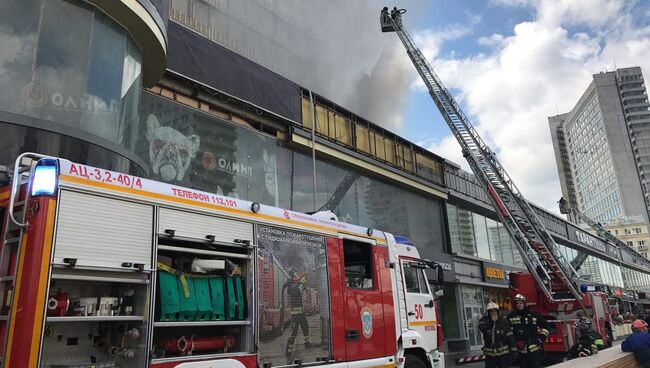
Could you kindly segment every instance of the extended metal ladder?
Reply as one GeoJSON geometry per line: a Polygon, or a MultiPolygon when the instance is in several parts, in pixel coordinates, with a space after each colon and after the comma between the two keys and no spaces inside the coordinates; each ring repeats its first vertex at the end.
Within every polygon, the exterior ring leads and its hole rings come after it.
{"type": "MultiPolygon", "coordinates": [[[[563,198],[558,201],[560,213],[565,214],[573,215],[574,219],[573,221],[581,221],[585,223],[595,230],[598,236],[604,239],[617,248],[631,256],[637,263],[645,264],[648,267],[650,267],[650,261],[641,254],[635,249],[613,235],[600,224],[583,213],[579,211],[574,207],[570,206],[568,202],[563,198]]],[[[580,252],[570,263],[578,270],[586,260],[589,254],[585,252],[580,252]]]]}
{"type": "Polygon", "coordinates": [[[576,302],[584,309],[581,292],[578,283],[578,273],[560,253],[557,245],[535,214],[528,203],[492,152],[481,138],[436,74],[403,26],[401,16],[406,10],[394,8],[389,14],[385,7],[380,14],[380,21],[383,32],[396,32],[406,49],[407,53],[428,89],[431,96],[460,145],[464,155],[477,178],[485,187],[500,219],[515,241],[525,264],[539,286],[550,300],[557,302],[576,302]]]}

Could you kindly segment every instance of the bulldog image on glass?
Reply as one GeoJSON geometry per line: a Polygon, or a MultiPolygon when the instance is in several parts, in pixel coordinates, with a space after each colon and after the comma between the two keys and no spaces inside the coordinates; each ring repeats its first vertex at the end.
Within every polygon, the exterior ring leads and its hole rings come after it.
{"type": "Polygon", "coordinates": [[[151,113],[147,119],[146,124],[147,130],[146,137],[149,144],[149,156],[153,173],[159,175],[165,182],[182,181],[189,166],[191,161],[196,155],[199,149],[200,143],[200,137],[196,135],[185,136],[184,134],[173,128],[165,126],[161,126],[156,116],[151,113]]]}

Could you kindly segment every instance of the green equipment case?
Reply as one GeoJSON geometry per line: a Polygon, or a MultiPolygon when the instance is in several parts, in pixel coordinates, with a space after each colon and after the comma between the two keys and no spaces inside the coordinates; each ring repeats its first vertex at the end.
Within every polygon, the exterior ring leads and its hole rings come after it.
{"type": "Polygon", "coordinates": [[[158,273],[159,277],[160,299],[161,312],[160,321],[177,321],[180,310],[180,298],[177,278],[175,274],[161,271],[158,273]]]}
{"type": "Polygon", "coordinates": [[[209,279],[211,298],[212,313],[211,320],[225,320],[226,316],[225,309],[224,279],[225,278],[219,277],[214,277],[209,279]]]}
{"type": "Polygon", "coordinates": [[[193,278],[197,307],[197,312],[194,320],[211,320],[212,314],[212,308],[210,295],[209,278],[205,277],[197,277],[193,278]]]}
{"type": "Polygon", "coordinates": [[[180,307],[178,320],[183,321],[191,321],[195,320],[198,309],[197,305],[196,294],[193,279],[187,275],[181,273],[177,278],[177,285],[180,297],[180,307]]]}

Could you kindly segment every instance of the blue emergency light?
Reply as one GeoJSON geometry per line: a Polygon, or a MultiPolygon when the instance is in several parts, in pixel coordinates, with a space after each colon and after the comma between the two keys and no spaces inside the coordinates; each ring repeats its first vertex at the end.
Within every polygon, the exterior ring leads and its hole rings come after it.
{"type": "Polygon", "coordinates": [[[50,196],[55,194],[58,184],[59,164],[57,159],[43,158],[38,161],[34,170],[33,178],[31,186],[31,196],[50,196]]]}
{"type": "Polygon", "coordinates": [[[403,236],[394,236],[396,243],[399,244],[410,246],[415,246],[410,239],[403,236]]]}

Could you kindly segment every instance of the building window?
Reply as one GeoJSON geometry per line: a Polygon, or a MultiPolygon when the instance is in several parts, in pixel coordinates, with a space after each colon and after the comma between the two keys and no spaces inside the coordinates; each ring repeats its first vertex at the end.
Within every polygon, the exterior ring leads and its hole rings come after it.
{"type": "Polygon", "coordinates": [[[17,93],[5,93],[0,101],[0,110],[44,120],[53,123],[49,125],[53,130],[62,129],[87,133],[131,150],[135,149],[138,118],[138,108],[141,86],[141,51],[126,29],[102,12],[81,1],[43,1],[41,5],[25,6],[16,18],[8,17],[3,20],[4,29],[0,33],[0,50],[14,49],[3,40],[15,40],[21,44],[19,56],[0,61],[0,68],[4,73],[0,83],[0,89],[4,91],[17,91],[17,93]]]}
{"type": "Polygon", "coordinates": [[[636,234],[640,234],[641,232],[641,228],[639,227],[635,227],[634,230],[636,234]]]}

